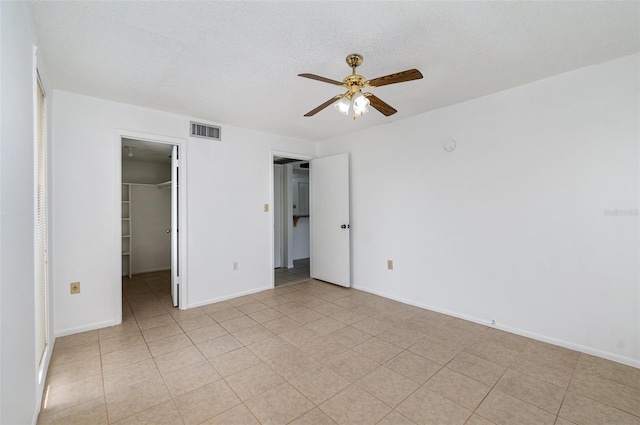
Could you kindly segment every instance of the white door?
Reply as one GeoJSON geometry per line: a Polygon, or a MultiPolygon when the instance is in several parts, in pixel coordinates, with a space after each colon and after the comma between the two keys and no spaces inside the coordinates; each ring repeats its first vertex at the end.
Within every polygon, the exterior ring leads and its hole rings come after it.
{"type": "Polygon", "coordinates": [[[171,160],[171,293],[174,308],[178,306],[179,265],[178,258],[179,257],[178,244],[179,230],[178,225],[179,221],[178,212],[178,193],[179,189],[178,156],[179,154],[177,145],[173,145],[171,160]]]}
{"type": "Polygon", "coordinates": [[[310,184],[311,270],[311,277],[328,282],[347,287],[351,287],[350,248],[350,209],[349,155],[346,153],[328,157],[311,160],[310,171],[310,184]]]}
{"type": "Polygon", "coordinates": [[[283,248],[282,242],[283,225],[282,227],[283,210],[282,206],[283,202],[283,166],[275,164],[274,167],[274,198],[273,202],[274,220],[274,268],[282,267],[282,256],[283,248]]]}

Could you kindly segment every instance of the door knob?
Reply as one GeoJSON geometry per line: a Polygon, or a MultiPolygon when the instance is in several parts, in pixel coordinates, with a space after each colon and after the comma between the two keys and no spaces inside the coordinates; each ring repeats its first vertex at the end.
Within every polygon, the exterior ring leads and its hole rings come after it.
{"type": "Polygon", "coordinates": [[[343,230],[344,229],[350,228],[350,225],[344,224],[340,226],[343,230]]]}
{"type": "Polygon", "coordinates": [[[171,233],[171,229],[166,229],[166,233],[168,234],[171,233]]]}

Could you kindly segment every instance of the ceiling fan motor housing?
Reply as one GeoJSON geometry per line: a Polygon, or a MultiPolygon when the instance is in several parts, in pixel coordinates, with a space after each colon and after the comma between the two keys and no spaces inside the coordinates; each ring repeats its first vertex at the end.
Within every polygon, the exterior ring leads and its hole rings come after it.
{"type": "Polygon", "coordinates": [[[344,78],[343,83],[344,85],[349,91],[346,96],[349,98],[360,91],[362,87],[367,87],[367,80],[362,76],[357,74],[353,74],[348,76],[344,78]]]}
{"type": "Polygon", "coordinates": [[[355,74],[355,67],[359,66],[362,64],[363,60],[363,56],[359,54],[354,54],[347,55],[346,59],[347,65],[353,69],[355,74]]]}

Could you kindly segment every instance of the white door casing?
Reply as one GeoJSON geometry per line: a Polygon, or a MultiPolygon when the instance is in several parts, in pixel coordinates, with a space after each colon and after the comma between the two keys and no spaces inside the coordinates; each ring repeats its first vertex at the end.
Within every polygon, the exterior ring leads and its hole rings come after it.
{"type": "MultiPolygon", "coordinates": [[[[290,255],[292,243],[292,233],[291,228],[293,220],[292,219],[293,213],[291,200],[291,189],[290,185],[286,185],[283,190],[283,194],[285,198],[283,205],[283,211],[284,223],[288,228],[285,237],[281,242],[284,246],[283,249],[288,251],[283,253],[284,267],[293,267],[293,262],[290,255]]],[[[270,169],[274,171],[274,160],[277,158],[288,158],[303,161],[310,161],[313,157],[309,155],[292,152],[278,151],[273,150],[269,154],[269,159],[270,169]]],[[[274,183],[275,175],[271,173],[271,198],[274,205],[276,201],[274,190],[274,183]]],[[[288,182],[291,178],[290,166],[285,166],[282,171],[285,175],[284,180],[288,182]]],[[[271,212],[270,230],[275,230],[275,214],[273,214],[274,209],[271,207],[271,212]]],[[[271,268],[271,286],[275,288],[275,274],[271,268]]],[[[275,250],[275,235],[272,231],[271,248],[275,250]]],[[[271,256],[272,260],[276,257],[272,251],[271,256]]]]}
{"type": "Polygon", "coordinates": [[[351,287],[350,216],[350,188],[349,157],[348,153],[336,155],[312,160],[310,167],[310,183],[311,277],[328,282],[347,287],[351,287]]]}
{"type": "Polygon", "coordinates": [[[179,266],[187,263],[188,248],[187,243],[187,204],[186,200],[187,178],[187,146],[186,139],[120,129],[115,129],[114,134],[114,159],[116,157],[114,179],[114,186],[116,190],[114,198],[113,211],[117,231],[113,232],[114,241],[113,267],[120,272],[113,273],[118,276],[113,283],[114,304],[113,315],[113,324],[120,324],[122,320],[122,291],[121,228],[122,204],[121,200],[122,180],[122,139],[125,138],[174,145],[179,148],[179,156],[177,160],[177,175],[175,181],[180,183],[180,190],[176,190],[176,198],[177,210],[176,217],[179,229],[176,233],[176,257],[175,262],[180,281],[178,288],[179,293],[178,308],[187,309],[187,278],[188,269],[179,266]]]}

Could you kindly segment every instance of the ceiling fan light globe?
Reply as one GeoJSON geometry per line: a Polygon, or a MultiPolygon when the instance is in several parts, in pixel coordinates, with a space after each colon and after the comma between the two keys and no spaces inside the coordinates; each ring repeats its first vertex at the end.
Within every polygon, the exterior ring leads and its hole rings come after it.
{"type": "Polygon", "coordinates": [[[354,112],[358,115],[363,115],[368,112],[369,107],[370,103],[369,99],[361,93],[357,93],[353,98],[353,102],[354,112]]]}
{"type": "Polygon", "coordinates": [[[337,102],[334,105],[337,111],[344,115],[348,115],[349,111],[350,103],[347,99],[343,97],[337,102]]]}

